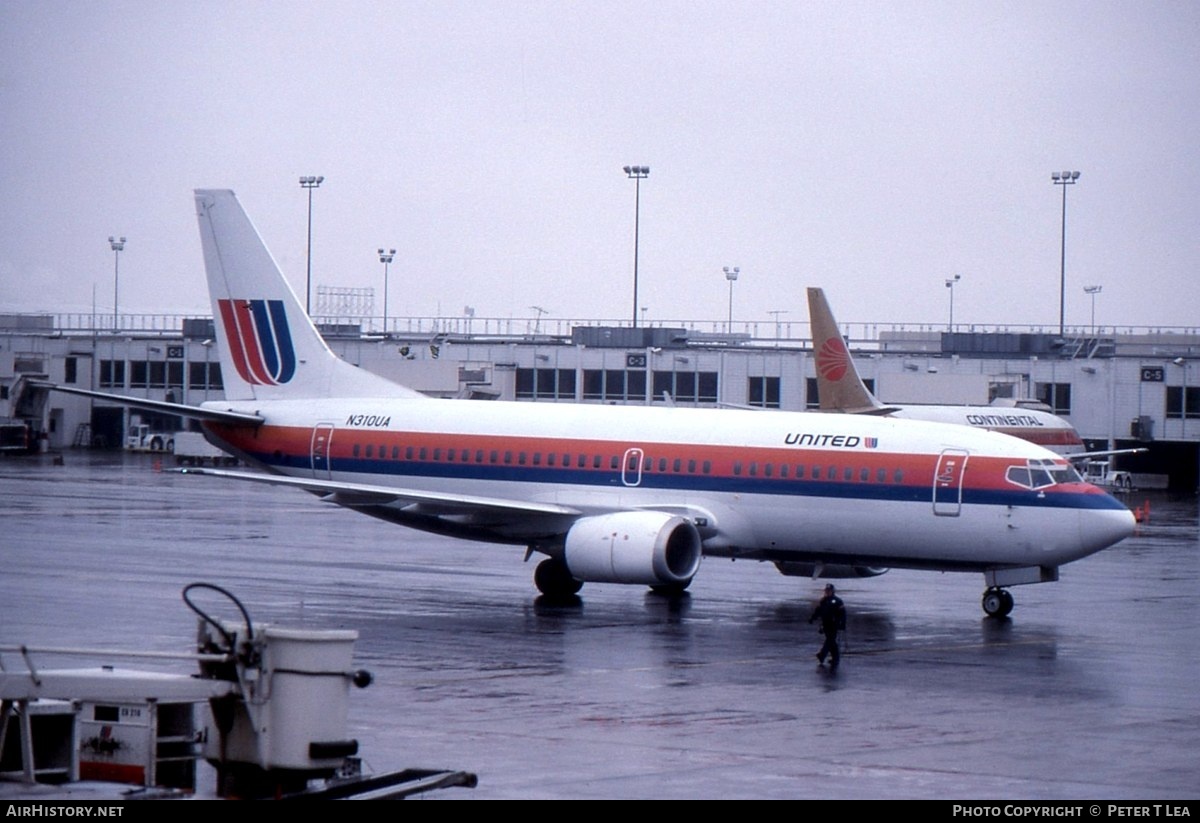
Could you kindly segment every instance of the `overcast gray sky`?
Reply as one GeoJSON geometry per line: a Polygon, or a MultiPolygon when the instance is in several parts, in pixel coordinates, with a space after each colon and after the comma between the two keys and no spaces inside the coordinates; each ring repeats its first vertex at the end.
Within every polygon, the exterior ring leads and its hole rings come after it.
{"type": "Polygon", "coordinates": [[[1200,325],[1198,194],[1200,190],[1200,4],[1193,2],[506,2],[225,2],[0,0],[0,311],[80,311],[112,312],[113,234],[129,237],[121,262],[121,312],[208,313],[191,189],[234,188],[297,291],[303,292],[307,201],[298,176],[325,175],[314,197],[314,284],[376,287],[382,301],[381,245],[398,249],[391,277],[390,314],[458,316],[468,304],[481,316],[529,316],[535,303],[558,317],[628,318],[632,312],[634,185],[621,166],[650,165],[641,187],[640,302],[650,319],[724,319],[729,295],[721,267],[738,265],[734,320],[807,319],[804,287],[823,286],[842,321],[946,323],[950,300],[943,280],[956,274],[955,322],[1058,325],[1061,192],[1050,171],[1078,168],[1083,176],[1067,193],[1067,323],[1091,321],[1084,285],[1101,284],[1096,320],[1105,324],[1200,325]]]}

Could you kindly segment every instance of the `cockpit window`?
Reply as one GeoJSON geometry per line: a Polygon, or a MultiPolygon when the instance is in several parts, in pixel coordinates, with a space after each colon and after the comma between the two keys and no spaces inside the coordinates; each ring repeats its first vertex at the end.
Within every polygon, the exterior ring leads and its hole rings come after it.
{"type": "Polygon", "coordinates": [[[1026,466],[1010,466],[1006,472],[1006,480],[1015,485],[1031,489],[1040,489],[1062,483],[1082,482],[1082,479],[1074,467],[1066,463],[1058,463],[1051,459],[1028,460],[1026,466]]]}
{"type": "Polygon", "coordinates": [[[1007,481],[1016,485],[1028,488],[1032,488],[1029,469],[1025,467],[1016,466],[1012,466],[1007,469],[1006,476],[1007,481]]]}

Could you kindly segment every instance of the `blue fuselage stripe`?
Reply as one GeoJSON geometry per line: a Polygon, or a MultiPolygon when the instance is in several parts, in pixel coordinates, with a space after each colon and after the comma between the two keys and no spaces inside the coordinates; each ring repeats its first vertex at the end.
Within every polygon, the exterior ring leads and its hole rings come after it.
{"type": "MultiPolygon", "coordinates": [[[[455,480],[462,481],[493,481],[593,488],[635,488],[683,493],[705,493],[771,495],[783,497],[849,499],[933,503],[932,488],[927,485],[869,481],[771,477],[725,476],[710,474],[643,471],[637,484],[625,484],[621,470],[608,468],[607,458],[603,469],[464,462],[442,462],[357,458],[333,458],[319,474],[358,475],[368,482],[370,477],[455,480]]],[[[986,489],[963,486],[961,501],[964,505],[1015,506],[1072,509],[1105,509],[1124,508],[1109,495],[1019,489],[986,489]]],[[[311,456],[269,452],[250,455],[268,467],[288,474],[312,472],[311,456]]],[[[939,505],[954,505],[959,499],[954,490],[939,496],[939,505]]]]}

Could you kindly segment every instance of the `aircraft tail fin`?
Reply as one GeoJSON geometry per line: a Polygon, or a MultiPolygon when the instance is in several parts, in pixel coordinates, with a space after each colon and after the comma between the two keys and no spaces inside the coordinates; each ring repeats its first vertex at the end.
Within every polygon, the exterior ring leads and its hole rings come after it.
{"type": "Polygon", "coordinates": [[[234,400],[259,399],[315,398],[335,396],[418,397],[422,395],[340,360],[329,348],[308,317],[234,193],[229,190],[195,190],[195,200],[215,327],[218,334],[225,397],[234,400]]]}
{"type": "Polygon", "coordinates": [[[865,386],[858,373],[823,292],[820,288],[807,288],[816,367],[820,410],[878,414],[890,412],[865,386]]]}

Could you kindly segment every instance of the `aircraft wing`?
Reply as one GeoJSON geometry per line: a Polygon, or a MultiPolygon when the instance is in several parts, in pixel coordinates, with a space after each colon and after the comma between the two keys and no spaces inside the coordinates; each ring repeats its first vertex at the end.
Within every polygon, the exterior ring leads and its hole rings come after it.
{"type": "Polygon", "coordinates": [[[135,408],[196,419],[228,423],[259,425],[265,420],[259,415],[176,403],[100,392],[61,385],[42,381],[30,381],[29,385],[39,388],[103,400],[135,408]]]}
{"type": "Polygon", "coordinates": [[[337,504],[348,507],[384,505],[399,502],[408,502],[419,508],[420,513],[429,515],[468,514],[487,511],[529,515],[580,516],[583,512],[574,508],[550,503],[427,491],[375,485],[293,477],[262,473],[194,467],[179,469],[181,474],[198,474],[296,488],[319,494],[337,504]]]}
{"type": "Polygon", "coordinates": [[[1091,459],[1126,454],[1135,454],[1147,452],[1148,448],[1129,448],[1127,449],[1120,449],[1070,453],[1062,456],[1073,463],[1084,461],[1091,459]]]}

